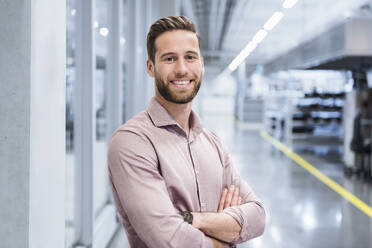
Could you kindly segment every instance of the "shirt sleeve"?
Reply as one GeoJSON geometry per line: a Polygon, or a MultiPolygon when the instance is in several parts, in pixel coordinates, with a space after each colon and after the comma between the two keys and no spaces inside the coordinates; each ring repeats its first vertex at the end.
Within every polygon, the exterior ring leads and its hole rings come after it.
{"type": "Polygon", "coordinates": [[[156,153],[150,141],[145,137],[130,131],[118,131],[110,141],[108,149],[108,164],[110,179],[116,206],[121,208],[125,213],[128,218],[130,223],[140,238],[149,248],[154,247],[195,247],[206,248],[213,247],[212,240],[206,236],[202,232],[191,225],[185,222],[180,214],[174,207],[170,199],[165,182],[158,169],[156,153]]]}
{"type": "Polygon", "coordinates": [[[264,208],[259,198],[255,194],[248,184],[241,178],[239,173],[233,165],[230,153],[227,149],[227,147],[221,144],[225,169],[224,170],[224,183],[226,186],[233,185],[240,187],[240,195],[243,201],[240,206],[235,206],[224,209],[223,212],[231,216],[239,223],[242,228],[240,234],[232,243],[235,244],[241,243],[254,238],[262,235],[264,231],[265,227],[265,222],[266,216],[264,208]]]}

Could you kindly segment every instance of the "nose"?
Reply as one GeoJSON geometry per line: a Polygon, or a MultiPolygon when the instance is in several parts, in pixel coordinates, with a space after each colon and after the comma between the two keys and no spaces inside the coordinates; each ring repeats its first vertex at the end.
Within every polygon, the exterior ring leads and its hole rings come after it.
{"type": "Polygon", "coordinates": [[[187,62],[183,59],[178,59],[175,65],[175,72],[178,77],[178,75],[185,76],[187,74],[188,70],[186,63],[187,62]]]}

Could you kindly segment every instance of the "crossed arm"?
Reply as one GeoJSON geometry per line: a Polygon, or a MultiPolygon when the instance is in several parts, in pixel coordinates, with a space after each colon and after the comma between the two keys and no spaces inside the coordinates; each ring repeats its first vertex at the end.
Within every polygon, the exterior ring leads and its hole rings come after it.
{"type": "Polygon", "coordinates": [[[235,219],[229,215],[222,212],[225,208],[241,205],[242,199],[239,194],[239,188],[233,185],[228,188],[230,189],[225,188],[222,192],[217,212],[193,212],[193,221],[192,225],[196,228],[200,230],[205,234],[212,238],[213,243],[215,247],[230,247],[227,243],[231,242],[239,236],[241,229],[241,227],[235,219]]]}
{"type": "Polygon", "coordinates": [[[147,141],[130,132],[121,132],[111,142],[108,152],[109,175],[116,206],[122,218],[133,229],[140,240],[149,247],[210,247],[213,243],[213,247],[229,247],[229,243],[238,237],[237,243],[260,235],[264,225],[264,211],[254,194],[244,182],[240,181],[237,173],[233,173],[230,166],[226,166],[224,183],[238,185],[242,188],[241,199],[239,189],[231,188],[223,190],[217,212],[193,213],[194,221],[191,226],[185,222],[173,205],[164,179],[157,167],[157,157],[152,148],[147,141]],[[120,145],[121,140],[133,140],[124,146],[120,145]],[[242,202],[243,197],[245,203],[238,207],[242,202]],[[139,151],[138,146],[143,147],[139,151]]]}

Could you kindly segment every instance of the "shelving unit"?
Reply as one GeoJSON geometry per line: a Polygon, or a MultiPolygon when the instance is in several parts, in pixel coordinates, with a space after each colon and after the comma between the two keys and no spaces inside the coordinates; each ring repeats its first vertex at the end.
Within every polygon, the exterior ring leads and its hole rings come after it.
{"type": "Polygon", "coordinates": [[[299,71],[288,71],[272,75],[269,79],[269,93],[265,98],[264,122],[266,131],[296,151],[300,151],[311,152],[320,155],[325,155],[329,153],[343,154],[343,144],[344,131],[343,122],[343,113],[345,102],[345,86],[347,83],[347,78],[345,73],[332,71],[299,71]]]}
{"type": "Polygon", "coordinates": [[[284,126],[285,128],[286,117],[290,109],[289,107],[294,98],[299,97],[301,93],[297,92],[282,91],[278,92],[273,92],[267,95],[265,99],[264,108],[264,127],[267,132],[271,135],[275,137],[276,139],[283,140],[285,136],[285,131],[284,126]]]}
{"type": "Polygon", "coordinates": [[[343,137],[344,131],[342,123],[343,117],[343,110],[345,94],[343,92],[331,93],[319,93],[314,91],[310,93],[305,93],[303,97],[296,99],[292,105],[291,115],[287,119],[285,128],[287,128],[285,132],[287,135],[286,140],[291,146],[295,146],[296,150],[309,151],[318,154],[326,154],[330,152],[335,152],[341,154],[343,151],[343,137]]]}

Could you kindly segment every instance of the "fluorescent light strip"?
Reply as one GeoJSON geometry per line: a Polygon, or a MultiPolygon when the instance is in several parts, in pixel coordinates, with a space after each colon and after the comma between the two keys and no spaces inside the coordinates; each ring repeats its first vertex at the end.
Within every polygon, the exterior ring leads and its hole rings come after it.
{"type": "MultiPolygon", "coordinates": [[[[271,16],[265,24],[264,29],[260,29],[255,35],[252,40],[246,46],[233,60],[229,65],[228,68],[231,72],[235,70],[254,50],[257,46],[257,45],[263,41],[268,34],[268,31],[272,30],[281,20],[284,16],[284,12],[278,11],[271,16]]],[[[287,9],[291,8],[296,4],[298,0],[286,0],[283,4],[283,8],[287,9]]],[[[228,69],[225,69],[224,73],[228,69]]]]}
{"type": "Polygon", "coordinates": [[[244,61],[257,46],[257,43],[250,41],[245,47],[235,58],[230,64],[228,67],[231,71],[233,71],[244,61]]]}
{"type": "Polygon", "coordinates": [[[254,40],[250,41],[245,47],[234,59],[229,65],[228,68],[232,71],[233,71],[250,55],[261,41],[266,37],[267,33],[265,30],[261,30],[257,32],[258,33],[254,36],[254,40]],[[264,32],[259,32],[262,31],[264,32]]]}
{"type": "Polygon", "coordinates": [[[283,12],[275,12],[269,19],[265,24],[264,27],[265,30],[269,31],[273,29],[280,21],[284,16],[283,12]]]}
{"type": "Polygon", "coordinates": [[[283,4],[283,8],[287,9],[291,8],[296,4],[298,0],[286,0],[283,4]]]}
{"type": "Polygon", "coordinates": [[[254,43],[258,44],[262,42],[267,35],[269,33],[263,29],[260,29],[255,35],[252,40],[254,43]]]}

